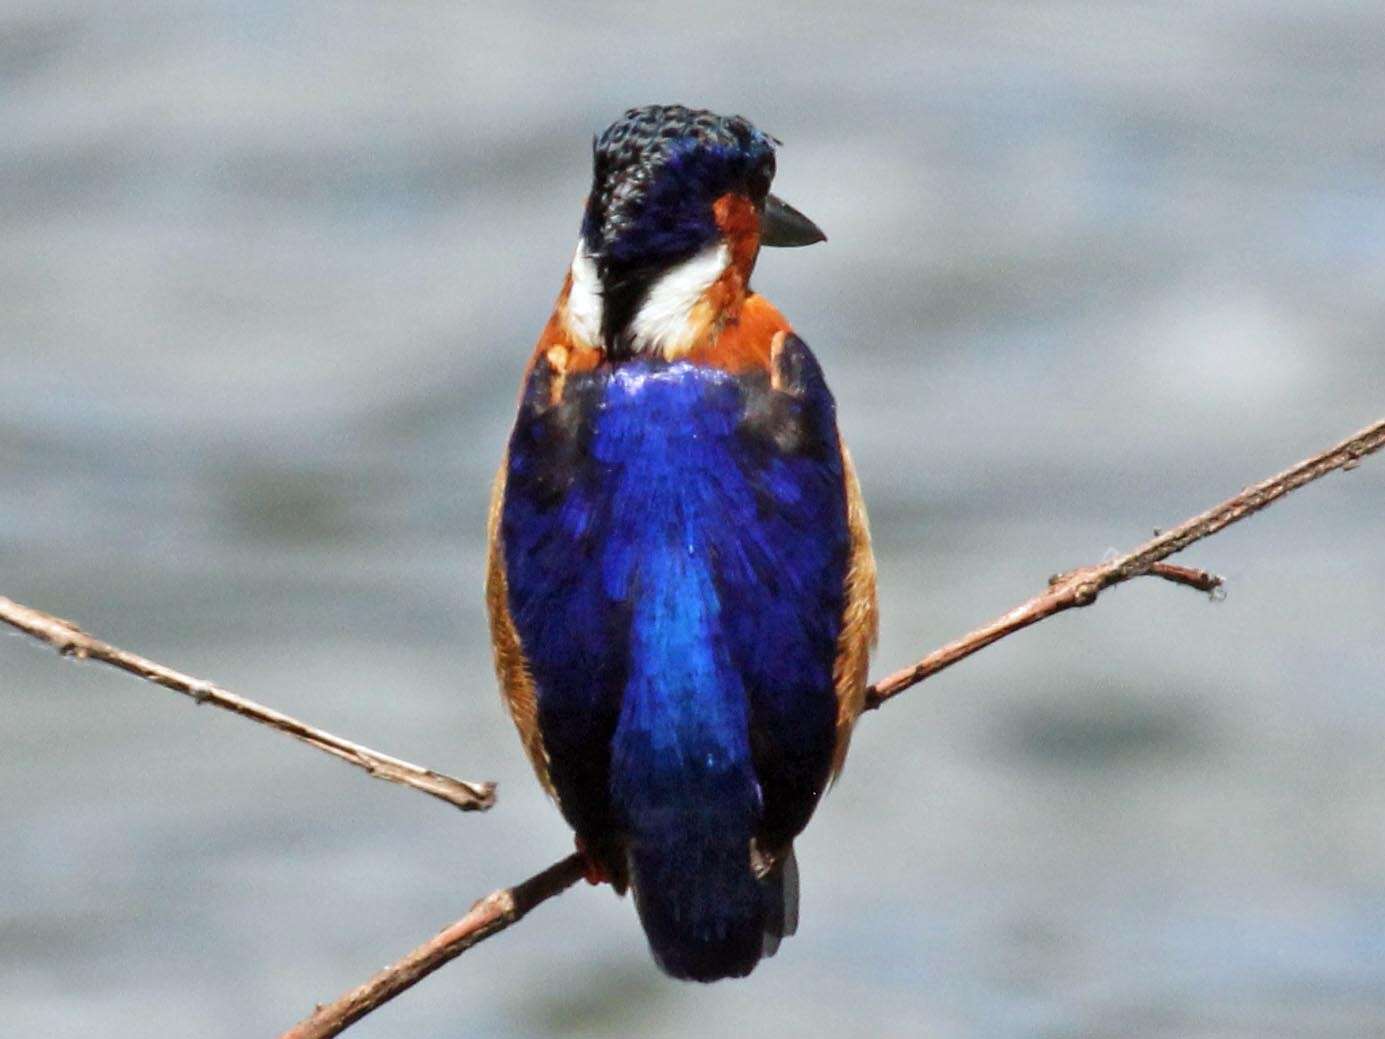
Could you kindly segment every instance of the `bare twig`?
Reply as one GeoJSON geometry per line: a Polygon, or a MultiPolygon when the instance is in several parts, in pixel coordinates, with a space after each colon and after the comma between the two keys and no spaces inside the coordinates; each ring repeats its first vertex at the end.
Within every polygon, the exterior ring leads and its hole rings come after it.
{"type": "Polygon", "coordinates": [[[313,1014],[283,1034],[279,1039],[324,1039],[334,1036],[474,945],[514,924],[539,904],[567,889],[583,876],[582,860],[574,853],[512,888],[495,891],[476,903],[468,914],[392,965],[383,969],[364,984],[346,993],[330,1004],[319,1006],[313,1014]]]}
{"type": "MultiPolygon", "coordinates": [[[[1145,573],[1212,594],[1221,587],[1223,579],[1206,571],[1162,562],[1163,558],[1267,506],[1276,499],[1333,470],[1354,468],[1361,458],[1385,446],[1385,419],[1335,446],[1161,534],[1131,552],[1100,565],[1081,568],[1051,577],[1049,591],[1032,599],[985,626],[933,652],[914,665],[876,682],[868,691],[867,709],[872,709],[923,680],[1005,636],[1055,613],[1094,602],[1102,589],[1145,573]]],[[[571,855],[516,888],[495,893],[482,900],[465,917],[403,959],[285,1033],[280,1039],[322,1039],[335,1035],[385,1001],[408,988],[449,959],[515,921],[535,905],[572,885],[581,874],[581,859],[571,855]]]]}
{"type": "Polygon", "coordinates": [[[871,709],[1005,636],[1070,608],[1090,605],[1105,588],[1147,573],[1212,592],[1221,580],[1208,573],[1159,562],[1163,559],[1260,510],[1290,492],[1337,469],[1353,469],[1361,459],[1385,446],[1385,420],[1381,420],[1337,444],[1152,538],[1130,552],[1103,563],[1069,571],[1051,578],[1049,589],[973,632],[932,652],[918,662],[873,684],[867,691],[866,709],[871,709]]]}
{"type": "Polygon", "coordinates": [[[367,771],[375,777],[418,789],[464,810],[483,810],[493,806],[495,784],[465,781],[386,755],[341,738],[204,681],[98,640],[67,621],[0,596],[0,620],[23,632],[52,646],[65,656],[99,661],[171,690],[187,695],[200,704],[211,704],[270,727],[367,771]]]}
{"type": "Polygon", "coordinates": [[[1180,565],[1161,562],[1152,565],[1147,573],[1152,576],[1158,576],[1173,583],[1182,584],[1210,594],[1218,593],[1224,584],[1223,578],[1208,571],[1180,565]]]}

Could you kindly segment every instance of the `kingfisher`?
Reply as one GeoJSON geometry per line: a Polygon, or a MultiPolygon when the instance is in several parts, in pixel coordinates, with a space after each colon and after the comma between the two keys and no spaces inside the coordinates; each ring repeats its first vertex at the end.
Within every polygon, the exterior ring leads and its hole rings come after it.
{"type": "Polygon", "coordinates": [[[802,246],[826,240],[814,223],[770,192],[779,142],[744,119],[675,105],[632,108],[594,139],[592,180],[575,255],[522,379],[518,413],[491,497],[486,595],[498,682],[532,767],[574,831],[588,880],[630,891],[656,963],[673,978],[707,981],[746,975],[797,926],[798,880],[792,844],[844,762],[853,725],[864,706],[867,662],[877,628],[875,568],[862,498],[820,364],[783,315],[749,285],[761,246],[802,246]]]}

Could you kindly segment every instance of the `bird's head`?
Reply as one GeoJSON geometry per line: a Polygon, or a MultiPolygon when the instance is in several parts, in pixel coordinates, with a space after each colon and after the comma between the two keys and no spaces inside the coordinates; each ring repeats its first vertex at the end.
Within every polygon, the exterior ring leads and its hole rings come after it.
{"type": "Polygon", "coordinates": [[[777,141],[738,115],[728,117],[675,105],[632,108],[594,139],[593,185],[585,209],[568,307],[570,320],[586,341],[602,346],[612,358],[649,353],[673,354],[719,304],[708,303],[714,296],[732,307],[745,292],[760,246],[802,246],[826,239],[810,220],[770,193],[777,141]]]}

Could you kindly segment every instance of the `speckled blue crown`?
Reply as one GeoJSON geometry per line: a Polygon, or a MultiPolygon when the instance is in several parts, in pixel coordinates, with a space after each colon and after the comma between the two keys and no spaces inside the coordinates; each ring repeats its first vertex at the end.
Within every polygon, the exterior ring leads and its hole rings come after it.
{"type": "Polygon", "coordinates": [[[653,105],[629,110],[595,139],[593,184],[581,229],[585,242],[603,270],[667,264],[693,254],[718,235],[711,203],[729,191],[740,192],[762,205],[775,171],[774,140],[740,116],[726,116],[678,105],[653,105]]]}

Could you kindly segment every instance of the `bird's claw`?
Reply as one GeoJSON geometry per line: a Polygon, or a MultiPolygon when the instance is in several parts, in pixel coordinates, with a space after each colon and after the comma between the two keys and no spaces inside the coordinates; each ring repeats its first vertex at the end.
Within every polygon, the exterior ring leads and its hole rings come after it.
{"type": "Polygon", "coordinates": [[[577,853],[581,857],[584,877],[587,883],[594,886],[611,882],[611,878],[604,868],[593,855],[581,837],[576,837],[575,842],[577,853]]]}

